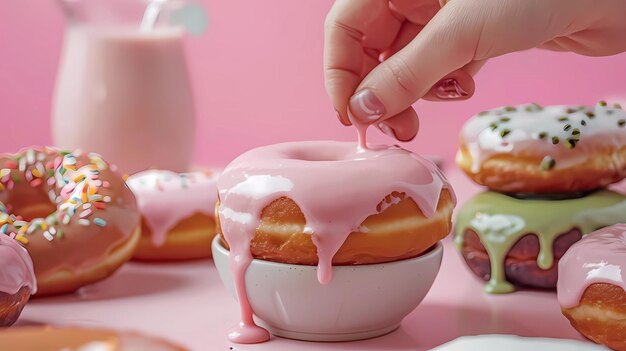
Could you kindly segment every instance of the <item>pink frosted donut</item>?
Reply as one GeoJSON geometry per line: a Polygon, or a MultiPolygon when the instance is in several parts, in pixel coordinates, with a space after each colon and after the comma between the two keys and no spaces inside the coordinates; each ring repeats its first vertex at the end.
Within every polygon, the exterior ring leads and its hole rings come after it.
{"type": "Polygon", "coordinates": [[[268,337],[267,333],[254,325],[243,277],[253,257],[284,263],[307,265],[317,265],[318,280],[323,284],[329,283],[332,277],[332,265],[390,262],[416,256],[422,253],[448,234],[451,228],[451,214],[455,203],[454,194],[447,180],[433,163],[406,150],[396,147],[361,149],[354,143],[325,141],[285,143],[258,148],[245,153],[230,163],[219,178],[218,228],[230,250],[230,261],[244,320],[230,335],[232,342],[260,342],[268,337]]]}
{"type": "Polygon", "coordinates": [[[559,266],[557,289],[558,298],[563,313],[570,321],[573,327],[586,337],[598,343],[604,344],[615,350],[626,350],[626,224],[617,224],[589,234],[571,247],[561,259],[559,266]]]}
{"type": "Polygon", "coordinates": [[[142,236],[134,255],[134,259],[151,260],[172,260],[211,257],[210,244],[216,233],[216,226],[214,216],[217,194],[216,184],[218,171],[195,172],[189,173],[177,173],[165,170],[148,170],[130,176],[127,180],[128,185],[136,196],[139,210],[142,216],[142,236]]]}
{"type": "MultiPolygon", "coordinates": [[[[36,280],[32,261],[27,251],[15,239],[11,238],[7,235],[0,233],[0,327],[12,325],[18,318],[24,306],[29,299],[30,295],[36,293],[36,280]]],[[[0,212],[0,223],[9,215],[0,212]]]]}

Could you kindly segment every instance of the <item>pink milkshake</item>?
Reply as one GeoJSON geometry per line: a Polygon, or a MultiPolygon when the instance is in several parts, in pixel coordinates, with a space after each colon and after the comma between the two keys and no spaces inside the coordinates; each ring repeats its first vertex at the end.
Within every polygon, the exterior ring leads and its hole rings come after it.
{"type": "Polygon", "coordinates": [[[79,148],[99,153],[106,159],[119,167],[121,172],[130,174],[150,168],[168,169],[179,172],[188,170],[194,139],[194,111],[192,94],[182,42],[184,31],[182,27],[167,26],[141,30],[139,26],[121,25],[86,25],[72,22],[67,28],[53,104],[53,141],[59,147],[71,149],[79,148]]]}

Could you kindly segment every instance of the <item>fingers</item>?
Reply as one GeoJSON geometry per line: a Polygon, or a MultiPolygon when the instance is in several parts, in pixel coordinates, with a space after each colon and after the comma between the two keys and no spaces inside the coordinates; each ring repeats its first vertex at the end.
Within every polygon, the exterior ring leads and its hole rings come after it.
{"type": "Polygon", "coordinates": [[[473,92],[474,84],[469,70],[463,70],[464,67],[474,70],[480,66],[466,66],[475,60],[483,60],[506,53],[535,47],[561,33],[567,21],[562,18],[554,19],[554,14],[558,13],[555,4],[529,6],[528,2],[520,0],[493,1],[489,0],[458,0],[448,2],[428,23],[410,43],[376,67],[366,76],[357,89],[357,93],[350,98],[349,108],[356,119],[376,123],[389,118],[405,110],[418,99],[428,94],[429,99],[439,96],[454,96],[458,99],[469,97],[473,92]]]}
{"type": "Polygon", "coordinates": [[[413,140],[417,134],[419,129],[419,120],[415,111],[411,106],[405,110],[391,118],[379,123],[376,127],[387,135],[400,141],[404,142],[408,142],[413,140]]]}
{"type": "Polygon", "coordinates": [[[364,76],[374,67],[372,50],[382,50],[388,47],[395,37],[400,27],[400,21],[390,12],[387,1],[373,0],[338,0],[327,16],[325,24],[324,69],[326,89],[342,123],[350,124],[347,113],[347,107],[349,99],[364,76]]]}
{"type": "Polygon", "coordinates": [[[357,93],[351,97],[349,107],[354,117],[364,121],[375,121],[387,119],[405,110],[429,91],[432,86],[444,77],[472,61],[474,53],[480,34],[481,27],[480,17],[468,18],[453,10],[453,2],[444,7],[409,44],[380,64],[366,76],[357,89],[357,93]],[[379,112],[373,115],[372,111],[379,112]],[[371,107],[366,109],[362,106],[371,107]]]}

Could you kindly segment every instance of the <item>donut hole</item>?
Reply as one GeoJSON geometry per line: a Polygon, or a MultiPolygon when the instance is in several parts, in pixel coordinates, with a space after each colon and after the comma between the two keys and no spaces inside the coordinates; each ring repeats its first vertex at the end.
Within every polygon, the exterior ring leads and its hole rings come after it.
{"type": "Polygon", "coordinates": [[[306,150],[298,150],[290,155],[290,159],[303,161],[318,162],[325,162],[340,161],[335,155],[329,155],[331,154],[326,155],[322,153],[316,153],[310,152],[306,150]]]}
{"type": "Polygon", "coordinates": [[[289,150],[285,152],[283,156],[288,159],[294,160],[314,162],[327,162],[340,161],[345,159],[345,156],[341,154],[343,153],[333,148],[315,147],[298,147],[289,150]]]}
{"type": "Polygon", "coordinates": [[[18,184],[13,188],[11,192],[7,192],[7,197],[3,199],[3,203],[6,205],[9,212],[17,216],[21,216],[23,220],[29,221],[36,218],[44,218],[55,211],[56,211],[56,205],[51,202],[49,197],[42,186],[34,187],[25,183],[23,184],[18,184]]]}

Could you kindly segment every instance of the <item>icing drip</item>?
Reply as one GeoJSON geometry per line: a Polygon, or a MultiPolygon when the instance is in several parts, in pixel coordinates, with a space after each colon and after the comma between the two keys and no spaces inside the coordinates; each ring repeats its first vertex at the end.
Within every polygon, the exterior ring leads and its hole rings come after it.
{"type": "Polygon", "coordinates": [[[415,201],[425,216],[430,217],[435,213],[442,189],[452,190],[448,182],[436,166],[426,159],[397,147],[358,148],[354,143],[324,141],[279,144],[259,148],[248,152],[235,159],[224,171],[218,181],[220,204],[218,211],[223,234],[229,244],[231,252],[229,257],[242,314],[242,322],[229,336],[233,342],[260,342],[268,336],[258,330],[252,318],[253,312],[247,298],[245,284],[245,272],[252,259],[249,245],[259,223],[262,210],[273,200],[285,196],[293,200],[300,208],[306,219],[306,225],[318,252],[318,280],[323,284],[328,284],[332,278],[332,259],[350,233],[358,230],[362,222],[369,216],[377,213],[376,207],[385,197],[395,191],[404,193],[415,201]]]}
{"type": "Polygon", "coordinates": [[[191,216],[196,213],[202,213],[212,217],[217,199],[216,176],[219,172],[212,174],[202,172],[186,173],[177,173],[165,170],[149,170],[132,175],[127,180],[128,185],[136,196],[138,207],[152,233],[152,242],[156,247],[164,244],[167,234],[180,221],[191,216]]]}
{"type": "Polygon", "coordinates": [[[484,286],[487,293],[507,293],[514,290],[513,286],[505,280],[504,261],[509,251],[522,236],[531,233],[536,234],[539,240],[540,252],[537,258],[537,265],[544,270],[552,267],[554,261],[552,245],[558,236],[577,227],[584,235],[599,228],[626,221],[626,196],[607,190],[601,190],[581,198],[558,200],[518,199],[502,194],[489,191],[478,194],[460,209],[456,218],[455,229],[455,242],[459,250],[463,247],[465,230],[470,229],[476,232],[489,256],[491,269],[490,281],[484,286]]]}
{"type": "Polygon", "coordinates": [[[15,240],[10,238],[6,235],[0,234],[0,292],[6,293],[12,295],[16,294],[24,285],[30,289],[31,294],[36,294],[36,280],[33,268],[32,260],[26,250],[15,240]]]}
{"type": "Polygon", "coordinates": [[[545,170],[567,166],[587,161],[586,154],[603,146],[613,149],[618,149],[626,146],[626,114],[619,105],[609,105],[601,101],[596,107],[574,106],[554,106],[542,107],[536,104],[521,105],[514,107],[504,107],[479,113],[466,122],[461,133],[461,143],[465,145],[472,158],[471,172],[478,173],[483,162],[498,154],[525,155],[531,149],[534,153],[540,151],[545,157],[536,162],[545,170]]]}
{"type": "Polygon", "coordinates": [[[559,263],[559,278],[557,284],[557,295],[560,305],[564,308],[571,308],[579,305],[580,300],[587,287],[595,283],[606,283],[618,286],[626,291],[626,224],[617,224],[589,234],[571,247],[561,259],[559,263]]]}

